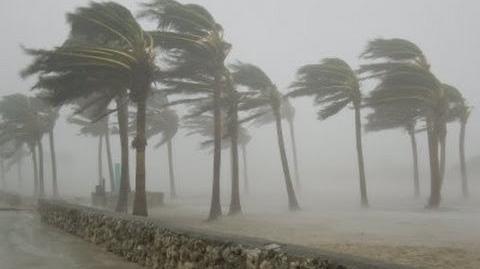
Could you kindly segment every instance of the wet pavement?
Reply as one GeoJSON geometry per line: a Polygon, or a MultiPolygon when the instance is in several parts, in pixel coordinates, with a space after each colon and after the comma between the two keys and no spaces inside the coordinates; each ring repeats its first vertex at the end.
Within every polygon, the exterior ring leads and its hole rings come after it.
{"type": "Polygon", "coordinates": [[[32,213],[27,212],[5,211],[0,211],[0,269],[64,269],[69,268],[73,269],[77,268],[88,269],[138,269],[142,267],[125,261],[119,257],[115,256],[96,246],[73,236],[54,229],[41,223],[38,216],[32,213]]]}

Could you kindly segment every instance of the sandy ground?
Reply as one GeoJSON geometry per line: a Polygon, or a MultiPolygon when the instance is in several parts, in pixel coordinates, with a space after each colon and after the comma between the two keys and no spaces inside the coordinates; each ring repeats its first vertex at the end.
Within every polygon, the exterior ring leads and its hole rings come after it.
{"type": "Polygon", "coordinates": [[[230,217],[226,216],[215,222],[204,222],[208,212],[208,202],[195,198],[183,198],[181,202],[170,202],[166,207],[151,209],[150,216],[166,222],[216,232],[254,237],[317,248],[324,250],[370,258],[387,262],[408,265],[420,268],[451,269],[480,269],[480,208],[478,204],[450,203],[450,207],[434,211],[425,210],[421,201],[406,201],[401,205],[390,205],[385,202],[383,207],[372,207],[368,209],[360,209],[354,206],[340,206],[333,210],[329,203],[317,204],[304,202],[302,212],[289,213],[278,207],[274,197],[270,204],[259,208],[255,199],[247,197],[244,200],[244,215],[230,217]]]}

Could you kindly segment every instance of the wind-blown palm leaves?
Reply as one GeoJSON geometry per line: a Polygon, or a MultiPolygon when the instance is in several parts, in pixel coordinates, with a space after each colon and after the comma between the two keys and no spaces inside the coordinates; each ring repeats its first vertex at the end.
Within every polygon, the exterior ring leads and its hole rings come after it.
{"type": "Polygon", "coordinates": [[[215,137],[214,148],[212,198],[209,219],[213,220],[219,217],[222,213],[220,201],[220,175],[221,153],[221,117],[220,98],[229,74],[224,64],[225,59],[229,53],[231,45],[223,40],[223,29],[206,9],[198,5],[192,4],[183,4],[170,0],[153,0],[143,4],[141,16],[157,21],[160,32],[152,35],[155,41],[168,51],[168,60],[170,64],[176,67],[174,71],[158,78],[164,83],[182,84],[188,87],[182,87],[182,94],[203,94],[207,93],[207,97],[194,97],[192,102],[212,98],[214,106],[215,137]],[[205,91],[205,87],[210,90],[205,91]],[[169,81],[164,80],[168,77],[169,81]]]}
{"type": "Polygon", "coordinates": [[[366,117],[368,121],[365,126],[366,131],[380,131],[388,129],[392,129],[401,128],[405,130],[410,137],[410,139],[412,150],[413,172],[414,193],[414,197],[417,198],[420,196],[419,171],[418,166],[418,153],[416,137],[416,129],[419,113],[416,106],[410,106],[410,102],[403,102],[402,105],[390,106],[392,105],[380,105],[372,107],[373,112],[366,117]]]}
{"type": "Polygon", "coordinates": [[[44,133],[48,131],[49,124],[49,109],[46,109],[44,102],[38,98],[30,97],[20,94],[4,96],[0,102],[0,114],[2,121],[0,131],[0,144],[10,143],[19,147],[24,144],[28,145],[32,154],[34,173],[35,196],[43,197],[45,195],[44,184],[43,148],[41,139],[44,133]],[[36,147],[38,147],[39,162],[38,164],[36,155],[37,153],[36,147]]]}
{"type": "Polygon", "coordinates": [[[438,149],[438,141],[443,140],[446,133],[446,113],[448,105],[444,89],[439,81],[430,71],[430,67],[423,52],[414,44],[406,40],[400,39],[377,39],[370,42],[361,57],[375,62],[363,65],[359,71],[367,78],[374,78],[379,79],[378,85],[372,92],[368,101],[369,105],[373,106],[382,104],[395,105],[406,102],[416,106],[422,118],[426,120],[429,145],[431,180],[430,198],[427,206],[434,209],[439,206],[441,198],[441,176],[438,149]]]}
{"type": "Polygon", "coordinates": [[[297,79],[291,86],[292,91],[286,96],[293,97],[310,96],[314,98],[315,105],[320,106],[318,113],[318,119],[323,120],[338,113],[348,105],[352,103],[355,113],[355,126],[356,142],[359,172],[361,201],[362,206],[368,207],[367,190],[364,167],[364,163],[361,134],[361,117],[360,113],[362,98],[359,81],[355,73],[347,63],[340,59],[336,58],[327,58],[316,64],[305,65],[298,70],[297,75],[297,79]]]}
{"type": "Polygon", "coordinates": [[[288,198],[288,202],[290,210],[299,210],[299,205],[295,193],[292,182],[286,153],[282,127],[281,114],[283,100],[283,96],[267,75],[258,67],[254,65],[239,62],[230,66],[232,71],[233,83],[238,87],[244,87],[250,93],[239,106],[239,111],[249,111],[250,116],[246,117],[252,119],[260,117],[269,111],[273,112],[276,124],[276,128],[280,155],[284,176],[288,198]]]}
{"type": "Polygon", "coordinates": [[[131,99],[137,106],[137,133],[133,144],[136,149],[137,158],[136,163],[136,188],[133,213],[137,215],[147,215],[145,187],[145,148],[146,144],[145,131],[145,123],[146,101],[154,75],[158,71],[155,62],[154,41],[151,34],[144,31],[132,15],[129,10],[120,5],[112,2],[92,3],[87,7],[78,8],[75,12],[67,15],[67,19],[71,26],[69,39],[61,47],[50,50],[28,50],[28,53],[35,57],[35,61],[24,71],[24,75],[40,74],[42,83],[56,83],[58,87],[54,90],[50,87],[45,87],[58,105],[79,97],[87,96],[93,91],[97,91],[102,88],[115,89],[119,95],[126,89],[131,99]],[[61,84],[72,80],[77,81],[80,86],[75,90],[71,88],[62,88],[61,84]],[[93,86],[87,91],[88,85],[93,86]]]}

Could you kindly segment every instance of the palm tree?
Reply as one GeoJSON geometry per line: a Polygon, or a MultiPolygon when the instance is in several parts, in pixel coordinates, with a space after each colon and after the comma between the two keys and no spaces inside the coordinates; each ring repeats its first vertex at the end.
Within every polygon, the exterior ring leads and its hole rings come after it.
{"type": "MultiPolygon", "coordinates": [[[[228,77],[228,71],[225,67],[225,60],[232,46],[223,40],[223,29],[206,9],[201,6],[193,4],[181,4],[175,1],[167,0],[153,0],[144,4],[140,16],[157,21],[161,33],[152,35],[157,43],[169,51],[170,63],[177,67],[175,74],[169,74],[170,77],[175,76],[181,80],[186,79],[194,84],[207,80],[213,95],[215,130],[213,165],[212,199],[209,216],[209,220],[216,220],[222,213],[220,199],[220,176],[221,154],[221,106],[220,102],[226,78],[228,77]]],[[[195,92],[195,88],[191,88],[184,93],[197,94],[203,92],[195,92]]],[[[161,79],[166,78],[162,75],[161,79]]]]}
{"type": "Polygon", "coordinates": [[[58,198],[59,196],[58,185],[57,172],[56,151],[55,153],[54,130],[55,124],[59,116],[59,109],[57,108],[51,108],[48,103],[44,103],[45,108],[48,112],[47,117],[49,142],[51,159],[52,173],[52,183],[53,197],[58,198]]]}
{"type": "MultiPolygon", "coordinates": [[[[293,160],[294,168],[295,179],[297,187],[300,188],[301,186],[299,174],[298,161],[297,147],[296,143],[294,122],[295,118],[295,109],[291,103],[288,98],[283,98],[281,108],[281,115],[282,119],[286,119],[289,127],[290,136],[292,147],[293,160]]],[[[272,112],[267,109],[264,114],[254,119],[254,124],[258,126],[269,124],[275,122],[275,118],[272,112]]]]}
{"type": "Polygon", "coordinates": [[[365,126],[366,131],[381,131],[383,130],[400,128],[404,129],[410,137],[411,146],[412,150],[413,170],[414,197],[419,199],[420,195],[419,173],[418,164],[418,153],[416,137],[416,127],[419,114],[416,107],[411,105],[407,102],[404,102],[400,105],[395,106],[391,105],[380,105],[372,107],[374,111],[366,117],[368,121],[365,126]]]}
{"type": "MultiPolygon", "coordinates": [[[[464,198],[468,198],[469,194],[467,172],[465,158],[465,136],[466,126],[471,110],[461,92],[456,88],[452,86],[447,84],[443,84],[445,91],[446,95],[448,99],[449,106],[447,118],[447,122],[457,121],[460,123],[459,142],[459,156],[460,162],[461,182],[462,194],[464,198]]],[[[445,171],[443,166],[442,171],[445,171]]],[[[445,159],[444,155],[442,159],[445,159]]]]}
{"type": "Polygon", "coordinates": [[[244,126],[239,126],[238,133],[238,142],[241,147],[242,153],[243,172],[244,186],[244,193],[248,194],[250,192],[249,185],[248,169],[247,160],[248,160],[247,155],[247,146],[251,139],[251,137],[248,132],[247,128],[243,127],[244,126]]]}
{"type": "Polygon", "coordinates": [[[287,95],[293,97],[310,96],[314,98],[315,104],[321,107],[318,113],[318,118],[322,120],[326,119],[336,114],[348,105],[352,103],[355,114],[355,126],[356,144],[360,184],[361,204],[364,207],[368,207],[368,202],[363,153],[361,133],[361,117],[360,113],[362,97],[359,80],[350,66],[342,60],[337,58],[327,58],[316,64],[306,65],[300,68],[297,73],[298,79],[291,85],[292,91],[287,95]]]}
{"type": "Polygon", "coordinates": [[[87,115],[83,114],[76,114],[73,116],[68,118],[68,122],[76,125],[80,126],[79,134],[89,136],[98,137],[98,181],[100,186],[104,186],[105,182],[104,183],[103,170],[103,160],[102,156],[103,140],[105,136],[109,131],[108,123],[105,117],[95,122],[87,115]]]}
{"type": "Polygon", "coordinates": [[[239,106],[239,111],[249,111],[250,115],[247,119],[254,119],[262,116],[268,113],[273,113],[276,125],[277,136],[280,156],[283,170],[285,183],[287,192],[289,209],[293,211],[300,208],[296,197],[292,182],[286,153],[281,120],[282,116],[282,112],[283,96],[267,75],[258,67],[254,65],[239,62],[230,66],[232,73],[233,81],[236,86],[247,88],[249,93],[246,98],[239,106]]]}
{"type": "Polygon", "coordinates": [[[154,41],[165,40],[169,37],[163,36],[154,38],[155,33],[144,31],[129,10],[122,6],[113,2],[99,3],[92,2],[88,7],[79,8],[66,16],[71,26],[69,38],[61,47],[51,50],[28,50],[27,52],[35,57],[35,61],[23,72],[24,76],[35,74],[45,77],[59,79],[76,78],[85,90],[86,83],[93,86],[90,91],[58,91],[49,93],[62,100],[59,104],[84,96],[88,96],[93,91],[97,91],[103,87],[117,90],[117,97],[126,89],[131,100],[137,105],[137,130],[133,145],[136,150],[136,187],[133,214],[147,216],[147,211],[145,185],[145,149],[146,145],[145,130],[146,102],[157,68],[155,64],[155,52],[154,47],[159,43],[154,41]]]}
{"type": "Polygon", "coordinates": [[[0,146],[0,179],[2,186],[2,188],[5,192],[7,188],[6,175],[5,159],[7,159],[6,153],[4,152],[5,150],[3,146],[0,146]]]}
{"type": "Polygon", "coordinates": [[[295,135],[295,129],[294,125],[295,117],[295,109],[288,99],[284,99],[284,102],[282,106],[282,111],[284,116],[288,123],[290,132],[290,136],[292,147],[293,158],[294,170],[295,178],[297,187],[300,188],[301,184],[299,172],[298,156],[297,151],[297,147],[295,135]]]}
{"type": "Polygon", "coordinates": [[[372,92],[369,98],[369,105],[373,106],[381,104],[394,104],[400,102],[410,102],[411,106],[416,105],[421,117],[425,119],[429,145],[431,183],[430,196],[427,207],[432,208],[439,207],[441,196],[441,184],[442,180],[439,159],[439,143],[446,133],[446,117],[448,106],[448,101],[441,83],[430,71],[430,67],[424,54],[416,45],[409,41],[401,39],[377,39],[370,42],[361,57],[375,62],[363,65],[359,71],[367,76],[364,78],[375,78],[380,80],[379,84],[372,92]]]}
{"type": "Polygon", "coordinates": [[[44,188],[43,161],[43,149],[41,141],[42,136],[48,130],[48,111],[46,111],[43,101],[38,98],[30,97],[20,94],[4,96],[0,101],[0,114],[3,121],[0,135],[0,144],[11,143],[19,147],[24,144],[28,145],[32,154],[32,159],[34,171],[34,193],[36,197],[44,197],[45,193],[44,188]],[[37,146],[38,148],[38,156],[39,160],[37,162],[37,146]]]}
{"type": "MultiPolygon", "coordinates": [[[[239,165],[238,145],[240,144],[243,149],[245,179],[247,179],[246,170],[246,145],[250,139],[246,130],[240,124],[238,116],[238,106],[241,99],[241,94],[235,91],[228,79],[229,83],[228,90],[223,98],[223,102],[225,105],[222,122],[225,123],[226,128],[223,128],[222,137],[222,148],[230,148],[231,158],[231,198],[229,210],[229,215],[234,215],[241,214],[242,210],[240,198],[239,165]]],[[[195,106],[186,117],[186,127],[192,131],[188,134],[199,134],[209,139],[202,143],[202,147],[210,146],[214,141],[214,126],[209,122],[214,122],[212,116],[204,113],[213,110],[213,103],[209,100],[204,102],[196,102],[195,106]]],[[[245,180],[246,188],[248,188],[248,182],[245,180]]]]}
{"type": "Polygon", "coordinates": [[[7,165],[6,163],[7,171],[11,170],[13,166],[16,166],[17,174],[17,182],[19,187],[21,188],[22,186],[23,178],[22,174],[23,166],[23,162],[24,158],[28,155],[28,153],[24,148],[24,144],[22,143],[18,143],[20,144],[15,144],[13,149],[11,150],[9,155],[7,156],[8,160],[7,165]]]}

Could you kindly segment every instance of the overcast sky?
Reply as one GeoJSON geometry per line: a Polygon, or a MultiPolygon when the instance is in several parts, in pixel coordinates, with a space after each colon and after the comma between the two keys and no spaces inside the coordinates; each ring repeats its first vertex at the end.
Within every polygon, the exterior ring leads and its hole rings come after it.
{"type": "MultiPolygon", "coordinates": [[[[390,38],[405,38],[414,42],[422,49],[431,63],[433,72],[443,81],[459,88],[472,106],[479,107],[480,93],[478,84],[480,60],[480,36],[478,32],[480,24],[480,2],[475,0],[312,0],[283,1],[275,0],[199,0],[194,2],[204,5],[225,28],[226,39],[234,45],[229,61],[240,60],[261,66],[283,92],[295,77],[295,70],[303,64],[314,63],[325,57],[341,57],[356,68],[359,64],[358,57],[368,40],[379,37],[390,38]]],[[[0,4],[0,31],[2,38],[0,45],[0,96],[17,92],[28,93],[33,81],[22,81],[17,74],[31,60],[20,50],[20,44],[36,48],[48,48],[61,44],[69,30],[65,22],[65,13],[89,2],[81,0],[2,0],[0,4]]],[[[357,173],[355,149],[353,111],[348,109],[324,122],[317,121],[311,99],[294,100],[297,111],[296,125],[302,180],[314,189],[337,184],[351,186],[352,190],[357,191],[357,173]]],[[[411,179],[411,157],[408,137],[400,130],[364,135],[367,178],[374,181],[411,179]]],[[[75,128],[61,121],[57,129],[60,172],[62,179],[84,191],[91,189],[95,182],[96,141],[90,138],[77,138],[75,128]]],[[[253,139],[249,146],[251,177],[259,187],[283,189],[281,170],[273,125],[251,129],[253,139]]],[[[210,187],[211,157],[208,152],[198,151],[198,139],[179,135],[175,142],[178,173],[181,188],[194,190],[198,186],[208,191],[210,187]]],[[[165,189],[167,179],[165,151],[162,149],[148,152],[148,184],[153,189],[165,189]]],[[[480,113],[475,109],[470,120],[467,138],[467,156],[479,155],[480,113]]],[[[448,166],[456,165],[458,159],[457,138],[458,123],[449,126],[448,149],[448,166]]],[[[424,134],[419,134],[423,183],[427,186],[427,155],[424,134]]],[[[139,1],[117,0],[134,11],[139,1]]],[[[223,166],[229,168],[229,154],[225,151],[223,166]]],[[[118,138],[114,137],[115,153],[118,157],[118,138]]],[[[228,183],[228,169],[224,170],[224,182],[228,183]]],[[[363,92],[368,94],[368,85],[364,85],[363,92]]]]}

